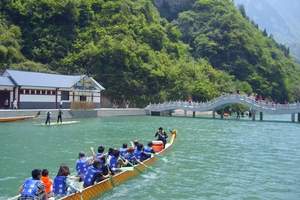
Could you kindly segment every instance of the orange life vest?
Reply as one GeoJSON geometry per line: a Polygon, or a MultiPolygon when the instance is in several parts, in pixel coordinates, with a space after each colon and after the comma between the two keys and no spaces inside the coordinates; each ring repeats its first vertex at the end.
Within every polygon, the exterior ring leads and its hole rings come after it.
{"type": "Polygon", "coordinates": [[[46,193],[50,193],[52,190],[52,180],[47,176],[43,176],[42,175],[41,180],[45,187],[45,191],[46,193]]]}

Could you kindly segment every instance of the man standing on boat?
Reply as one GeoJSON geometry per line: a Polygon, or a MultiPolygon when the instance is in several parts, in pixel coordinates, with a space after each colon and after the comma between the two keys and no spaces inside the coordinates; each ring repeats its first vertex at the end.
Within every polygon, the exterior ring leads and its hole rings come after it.
{"type": "Polygon", "coordinates": [[[164,146],[164,148],[167,142],[168,135],[167,134],[163,129],[161,126],[156,133],[155,136],[155,137],[159,138],[157,139],[163,142],[164,146]]]}
{"type": "Polygon", "coordinates": [[[46,125],[49,123],[50,126],[51,113],[49,110],[47,113],[45,124],[46,125]]]}
{"type": "Polygon", "coordinates": [[[61,109],[59,109],[58,114],[57,123],[60,123],[58,122],[62,123],[62,115],[63,113],[61,109]]]}

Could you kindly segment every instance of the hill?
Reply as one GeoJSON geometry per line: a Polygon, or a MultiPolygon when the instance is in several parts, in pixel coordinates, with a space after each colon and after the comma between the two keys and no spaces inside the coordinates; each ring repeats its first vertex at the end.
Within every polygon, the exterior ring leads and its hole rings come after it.
{"type": "MultiPolygon", "coordinates": [[[[233,78],[227,74],[215,69],[204,59],[194,59],[188,51],[189,47],[180,40],[181,33],[176,27],[161,18],[157,10],[149,0],[139,0],[135,1],[127,0],[108,1],[96,0],[59,0],[33,0],[27,1],[18,0],[14,1],[1,1],[2,23],[6,30],[1,33],[1,41],[2,49],[12,46],[13,52],[7,55],[5,50],[0,54],[6,58],[1,65],[2,69],[9,66],[20,67],[25,62],[30,62],[39,67],[34,67],[34,70],[48,70],[63,73],[84,73],[92,76],[100,82],[107,88],[106,95],[119,102],[126,100],[142,106],[150,102],[156,102],[171,99],[187,99],[190,95],[196,100],[204,100],[213,98],[223,92],[235,90],[235,86],[233,78]],[[8,40],[13,43],[6,42],[8,40]]],[[[30,65],[27,69],[32,70],[30,65]]]]}
{"type": "Polygon", "coordinates": [[[253,23],[248,18],[244,12],[239,12],[230,0],[197,0],[191,1],[188,6],[186,0],[179,1],[175,4],[170,0],[157,0],[156,4],[162,16],[167,16],[169,20],[181,30],[182,34],[181,40],[190,45],[192,54],[196,58],[205,58],[216,68],[228,72],[239,80],[247,82],[256,93],[266,96],[269,96],[276,100],[282,102],[289,99],[297,98],[297,90],[294,84],[298,81],[299,67],[289,55],[289,50],[284,46],[279,44],[271,37],[262,31],[253,23]],[[180,2],[185,6],[180,6],[180,2]],[[175,10],[179,13],[171,12],[175,10]],[[169,13],[173,13],[171,18],[169,13]]]}
{"type": "Polygon", "coordinates": [[[235,0],[237,5],[244,5],[247,15],[254,21],[258,24],[261,29],[265,29],[268,33],[273,35],[276,40],[281,43],[285,44],[290,47],[292,55],[300,62],[300,21],[299,23],[300,15],[299,11],[300,9],[300,1],[296,0],[289,0],[285,1],[279,0],[235,0]]]}
{"type": "Polygon", "coordinates": [[[155,102],[173,99],[186,99],[191,96],[195,100],[207,100],[217,96],[224,92],[230,92],[238,90],[249,93],[253,91],[281,102],[297,98],[298,69],[289,56],[287,50],[265,35],[260,31],[236,9],[231,1],[205,0],[188,0],[170,1],[153,2],[148,0],[58,0],[16,0],[12,1],[6,0],[0,2],[1,18],[0,45],[1,69],[11,67],[42,71],[50,71],[70,74],[83,73],[92,76],[107,88],[106,95],[115,100],[121,102],[129,100],[138,106],[143,106],[150,102],[155,102]]]}

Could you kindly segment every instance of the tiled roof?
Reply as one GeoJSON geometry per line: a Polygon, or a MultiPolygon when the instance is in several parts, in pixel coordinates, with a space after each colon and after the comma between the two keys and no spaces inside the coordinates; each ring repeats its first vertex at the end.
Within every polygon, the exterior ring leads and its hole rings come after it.
{"type": "Polygon", "coordinates": [[[78,76],[66,75],[52,74],[35,72],[31,72],[12,70],[6,70],[6,72],[15,83],[19,86],[28,86],[41,87],[62,88],[70,88],[76,83],[81,80],[82,76],[76,75],[78,76]]]}
{"type": "Polygon", "coordinates": [[[0,77],[0,85],[3,86],[12,86],[13,88],[14,84],[10,79],[9,77],[1,76],[0,77]]]}

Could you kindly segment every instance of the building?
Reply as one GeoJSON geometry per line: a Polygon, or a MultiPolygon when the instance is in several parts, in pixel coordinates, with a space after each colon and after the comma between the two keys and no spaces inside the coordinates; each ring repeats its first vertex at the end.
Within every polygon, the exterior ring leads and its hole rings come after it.
{"type": "Polygon", "coordinates": [[[101,91],[105,89],[96,81],[91,77],[84,75],[72,76],[74,75],[64,75],[44,73],[20,71],[14,70],[6,70],[0,77],[0,108],[12,108],[14,104],[21,109],[33,109],[54,108],[58,108],[61,106],[64,108],[70,108],[71,102],[88,102],[93,103],[95,107],[100,107],[101,95],[101,91]]]}

